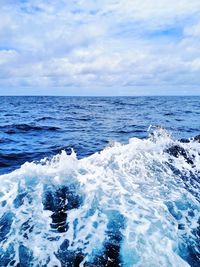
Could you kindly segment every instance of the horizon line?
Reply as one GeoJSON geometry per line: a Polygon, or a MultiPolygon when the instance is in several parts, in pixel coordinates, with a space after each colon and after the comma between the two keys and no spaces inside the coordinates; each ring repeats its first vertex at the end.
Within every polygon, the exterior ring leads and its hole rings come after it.
{"type": "Polygon", "coordinates": [[[182,95],[184,94],[178,95],[179,94],[173,95],[154,95],[53,95],[41,95],[43,94],[24,95],[22,94],[16,95],[12,94],[14,95],[0,95],[0,97],[200,97],[200,94],[196,94],[186,95],[188,94],[182,95]]]}

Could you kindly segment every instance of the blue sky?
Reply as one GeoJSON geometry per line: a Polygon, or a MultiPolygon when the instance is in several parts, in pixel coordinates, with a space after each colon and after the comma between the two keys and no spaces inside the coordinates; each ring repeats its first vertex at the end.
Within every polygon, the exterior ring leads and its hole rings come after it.
{"type": "Polygon", "coordinates": [[[22,0],[0,0],[0,95],[31,95],[35,94],[56,95],[184,95],[200,95],[200,0],[194,0],[78,0],[22,0]]]}

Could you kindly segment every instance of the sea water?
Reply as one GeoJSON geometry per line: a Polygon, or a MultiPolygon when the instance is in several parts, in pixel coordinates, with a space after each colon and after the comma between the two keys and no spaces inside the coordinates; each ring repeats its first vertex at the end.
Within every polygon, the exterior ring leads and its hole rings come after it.
{"type": "Polygon", "coordinates": [[[0,266],[114,266],[165,267],[200,266],[200,260],[200,182],[200,137],[193,138],[199,134],[200,126],[200,97],[194,97],[0,97],[0,248],[0,266]]]}

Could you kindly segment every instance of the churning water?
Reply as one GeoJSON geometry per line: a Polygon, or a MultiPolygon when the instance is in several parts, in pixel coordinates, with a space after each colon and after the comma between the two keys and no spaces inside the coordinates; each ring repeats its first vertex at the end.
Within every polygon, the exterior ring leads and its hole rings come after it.
{"type": "Polygon", "coordinates": [[[200,140],[199,133],[200,97],[182,98],[175,97],[103,98],[22,97],[1,97],[0,129],[0,162],[1,166],[0,189],[0,266],[46,266],[50,267],[61,266],[110,266],[167,267],[200,266],[200,182],[200,140]],[[155,125],[147,131],[149,124],[155,125]]]}

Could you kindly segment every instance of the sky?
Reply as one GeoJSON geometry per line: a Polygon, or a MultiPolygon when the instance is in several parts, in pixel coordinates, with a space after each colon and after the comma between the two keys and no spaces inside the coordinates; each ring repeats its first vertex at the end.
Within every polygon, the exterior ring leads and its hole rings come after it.
{"type": "Polygon", "coordinates": [[[200,0],[72,0],[0,0],[0,95],[133,95],[200,95],[200,0]]]}

